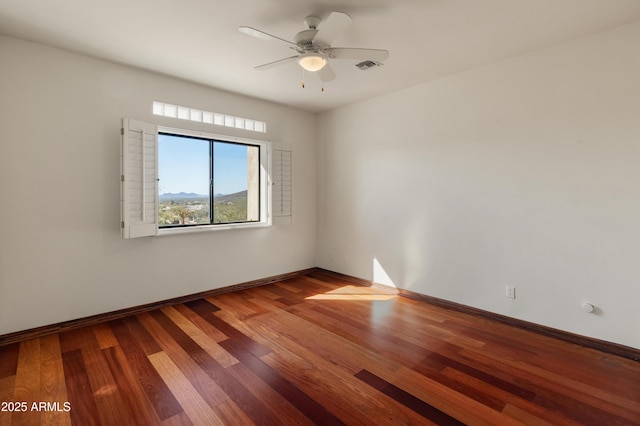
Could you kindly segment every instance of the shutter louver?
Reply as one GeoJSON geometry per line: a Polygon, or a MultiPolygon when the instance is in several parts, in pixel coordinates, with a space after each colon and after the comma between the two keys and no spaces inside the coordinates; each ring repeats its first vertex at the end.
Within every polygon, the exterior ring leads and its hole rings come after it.
{"type": "Polygon", "coordinates": [[[157,166],[157,129],[156,125],[129,119],[123,119],[123,124],[121,152],[121,205],[122,235],[124,239],[157,235],[158,197],[157,183],[158,179],[157,166]]]}
{"type": "Polygon", "coordinates": [[[292,214],[292,153],[290,149],[285,149],[275,148],[272,152],[272,181],[273,183],[272,202],[273,217],[286,217],[291,218],[292,214]]]}

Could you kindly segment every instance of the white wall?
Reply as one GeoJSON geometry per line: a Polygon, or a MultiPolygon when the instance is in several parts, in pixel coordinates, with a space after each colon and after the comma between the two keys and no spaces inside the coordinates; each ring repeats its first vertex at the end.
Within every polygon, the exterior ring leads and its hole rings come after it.
{"type": "Polygon", "coordinates": [[[322,114],[319,119],[318,210],[318,266],[563,330],[640,348],[640,87],[640,23],[634,24],[322,114]],[[598,306],[596,314],[584,314],[580,305],[587,300],[598,306]],[[517,300],[505,298],[505,285],[516,286],[517,300]]]}
{"type": "Polygon", "coordinates": [[[92,315],[315,266],[316,197],[315,150],[316,116],[290,108],[212,89],[140,70],[130,68],[6,37],[0,37],[0,334],[92,315]],[[170,126],[261,139],[256,133],[156,117],[151,114],[152,100],[157,100],[266,121],[269,130],[264,139],[292,144],[294,159],[294,219],[292,225],[281,225],[268,228],[224,231],[122,241],[119,228],[119,131],[121,117],[130,117],[170,126]]]}

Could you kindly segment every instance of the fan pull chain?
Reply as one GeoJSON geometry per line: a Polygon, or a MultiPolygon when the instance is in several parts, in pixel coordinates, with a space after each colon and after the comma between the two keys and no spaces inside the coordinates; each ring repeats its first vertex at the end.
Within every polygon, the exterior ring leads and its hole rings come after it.
{"type": "MultiPolygon", "coordinates": [[[[305,73],[303,68],[302,70],[301,82],[301,86],[304,90],[305,86],[305,81],[304,83],[305,77],[305,73]]],[[[321,86],[321,92],[324,92],[325,90],[324,85],[324,81],[322,81],[321,86]]]]}

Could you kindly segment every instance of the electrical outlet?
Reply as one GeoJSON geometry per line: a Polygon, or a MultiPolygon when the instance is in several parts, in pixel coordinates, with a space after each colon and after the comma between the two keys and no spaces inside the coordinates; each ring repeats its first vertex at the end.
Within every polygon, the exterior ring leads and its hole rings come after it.
{"type": "Polygon", "coordinates": [[[506,297],[509,298],[514,299],[516,298],[515,291],[515,287],[511,286],[506,286],[506,297]]]}

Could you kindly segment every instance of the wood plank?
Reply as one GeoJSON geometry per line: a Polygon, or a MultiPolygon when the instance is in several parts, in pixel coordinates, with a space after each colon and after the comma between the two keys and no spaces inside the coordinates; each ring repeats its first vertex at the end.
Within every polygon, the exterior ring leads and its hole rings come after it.
{"type": "Polygon", "coordinates": [[[166,419],[182,411],[180,405],[151,364],[138,343],[127,328],[125,321],[121,320],[110,321],[110,326],[119,343],[120,347],[127,358],[127,362],[130,366],[138,382],[161,420],[166,419]]]}
{"type": "Polygon", "coordinates": [[[227,400],[216,405],[213,409],[217,414],[223,420],[222,424],[227,425],[236,425],[249,426],[257,424],[232,400],[227,400]]]}
{"type": "Polygon", "coordinates": [[[199,299],[183,304],[194,312],[203,317],[207,316],[207,315],[220,310],[220,308],[213,303],[208,300],[203,298],[204,299],[199,299]]]}
{"type": "Polygon", "coordinates": [[[194,425],[185,412],[182,412],[162,421],[162,426],[192,426],[194,425]]]}
{"type": "MultiPolygon", "coordinates": [[[[433,352],[431,352],[427,358],[421,363],[422,365],[435,363],[440,366],[442,371],[446,375],[448,371],[455,370],[477,379],[480,382],[492,386],[490,393],[494,394],[499,390],[506,392],[527,400],[533,400],[536,395],[532,390],[524,388],[510,381],[505,380],[458,361],[449,358],[444,355],[433,352]]],[[[412,368],[419,372],[423,372],[419,365],[412,368]]],[[[449,377],[463,377],[452,372],[449,377]]]]}
{"type": "Polygon", "coordinates": [[[259,424],[278,424],[277,420],[264,405],[261,400],[258,399],[231,375],[205,351],[199,346],[161,311],[153,311],[150,314],[160,325],[189,355],[196,363],[211,379],[215,380],[217,384],[242,411],[250,418],[252,422],[259,424]]]}
{"type": "Polygon", "coordinates": [[[365,370],[362,370],[354,375],[359,379],[376,389],[382,392],[396,400],[435,424],[444,426],[449,425],[453,426],[465,424],[445,413],[426,403],[405,391],[365,370]]]}
{"type": "Polygon", "coordinates": [[[148,356],[150,361],[174,395],[191,421],[197,425],[215,425],[222,424],[222,420],[211,408],[204,400],[186,377],[182,374],[180,370],[171,360],[165,352],[157,352],[148,356]]]}
{"type": "Polygon", "coordinates": [[[59,334],[59,339],[62,354],[63,353],[74,351],[84,348],[93,348],[98,347],[97,339],[90,328],[86,327],[65,332],[59,334]]]}
{"type": "Polygon", "coordinates": [[[107,323],[103,323],[92,326],[91,328],[98,342],[100,349],[104,349],[109,347],[116,346],[118,343],[110,328],[107,323]]]}
{"type": "Polygon", "coordinates": [[[217,315],[226,322],[232,325],[236,329],[241,331],[250,338],[273,351],[280,351],[285,352],[289,355],[295,357],[296,355],[283,345],[285,339],[279,341],[279,336],[278,332],[266,326],[262,326],[261,322],[255,318],[249,323],[240,320],[232,314],[226,312],[222,312],[217,315]]]}
{"type": "Polygon", "coordinates": [[[86,368],[80,348],[62,353],[62,358],[65,375],[65,380],[69,401],[71,405],[70,417],[73,424],[82,425],[100,425],[99,414],[96,406],[86,368]]]}
{"type": "Polygon", "coordinates": [[[335,367],[310,353],[304,359],[296,357],[290,358],[286,353],[277,351],[261,358],[267,365],[280,374],[343,423],[353,425],[368,425],[373,422],[377,425],[418,424],[426,424],[425,419],[417,413],[370,387],[362,386],[362,382],[348,372],[335,367]]]}
{"type": "Polygon", "coordinates": [[[413,366],[412,369],[426,377],[437,382],[442,385],[479,402],[486,406],[498,411],[502,411],[506,404],[505,398],[507,394],[499,389],[497,389],[486,383],[473,381],[473,378],[457,371],[438,364],[426,366],[424,364],[419,366],[413,366]]]}
{"type": "Polygon", "coordinates": [[[575,345],[556,345],[560,342],[545,342],[542,336],[524,330],[516,329],[517,334],[505,332],[502,339],[497,336],[487,338],[488,343],[487,351],[497,354],[519,352],[518,361],[534,364],[539,369],[553,372],[557,375],[571,378],[576,382],[588,384],[600,392],[613,393],[618,392],[618,396],[623,397],[630,394],[640,395],[640,380],[635,379],[640,376],[640,363],[634,363],[630,364],[628,360],[624,363],[615,362],[611,365],[602,359],[602,354],[598,357],[592,357],[593,351],[580,348],[575,345]],[[604,368],[610,373],[607,375],[593,375],[594,372],[604,368]],[[545,347],[544,353],[538,353],[532,354],[533,351],[540,352],[540,347],[545,347]],[[581,362],[566,362],[566,361],[580,358],[581,362]]]}
{"type": "MultiPolygon", "coordinates": [[[[201,316],[184,305],[177,305],[172,307],[199,328],[210,338],[217,343],[228,338],[224,333],[214,327],[207,321],[201,316]]],[[[213,315],[210,313],[206,313],[205,315],[213,315]]]]}
{"type": "Polygon", "coordinates": [[[400,336],[409,343],[427,349],[432,346],[433,341],[465,346],[482,347],[485,343],[481,340],[457,335],[443,326],[442,317],[438,317],[438,312],[429,310],[430,319],[425,319],[424,315],[416,315],[411,311],[407,312],[407,307],[403,299],[402,303],[388,302],[383,305],[392,305],[387,314],[382,317],[376,315],[375,304],[367,303],[350,303],[347,308],[344,303],[340,304],[334,303],[324,303],[320,306],[314,306],[314,310],[329,315],[333,314],[346,316],[351,319],[350,324],[355,326],[359,323],[366,324],[377,333],[384,332],[392,336],[400,336]],[[421,324],[417,328],[416,324],[421,324]]]}
{"type": "Polygon", "coordinates": [[[229,399],[228,395],[221,389],[213,379],[211,379],[178,343],[173,338],[170,333],[161,326],[149,313],[139,315],[140,321],[160,345],[163,351],[165,351],[188,379],[194,387],[210,406],[213,407],[229,399]]]}
{"type": "Polygon", "coordinates": [[[276,285],[270,286],[269,291],[275,294],[280,296],[279,300],[284,303],[292,305],[304,302],[304,298],[301,298],[298,292],[289,291],[288,289],[279,286],[275,284],[276,285]]]}
{"type": "Polygon", "coordinates": [[[231,351],[234,355],[242,360],[243,366],[245,366],[264,382],[288,401],[300,411],[304,413],[313,422],[317,424],[328,424],[337,425],[343,423],[324,407],[311,398],[289,381],[284,378],[276,371],[242,346],[242,343],[232,340],[222,342],[223,346],[231,351]]]}
{"type": "Polygon", "coordinates": [[[194,324],[187,319],[175,309],[169,306],[161,311],[169,318],[199,346],[212,356],[218,363],[224,367],[228,367],[237,363],[238,361],[221,346],[194,324]]]}
{"type": "Polygon", "coordinates": [[[466,424],[485,425],[489,426],[496,425],[517,425],[519,422],[504,415],[469,397],[428,378],[406,367],[402,367],[398,371],[391,372],[381,368],[371,372],[377,376],[410,394],[442,412],[466,424]]]}
{"type": "Polygon", "coordinates": [[[276,300],[269,298],[264,298],[252,297],[250,300],[255,304],[262,307],[266,310],[272,312],[270,311],[275,311],[284,309],[288,306],[276,300]]]}
{"type": "Polygon", "coordinates": [[[277,301],[280,297],[280,296],[268,290],[273,286],[264,286],[262,287],[258,287],[250,289],[244,291],[245,294],[252,298],[257,299],[278,303],[277,301]]]}
{"type": "Polygon", "coordinates": [[[136,375],[129,366],[128,359],[119,346],[114,346],[103,349],[104,358],[108,365],[119,392],[123,396],[122,401],[124,406],[131,416],[130,420],[132,424],[140,425],[153,424],[160,424],[161,420],[154,408],[147,398],[144,391],[138,381],[136,375]]]}
{"type": "Polygon", "coordinates": [[[231,294],[220,295],[215,297],[215,304],[222,309],[234,312],[241,318],[246,318],[264,313],[268,310],[253,303],[243,295],[230,293],[231,294]]]}
{"type": "MultiPolygon", "coordinates": [[[[13,399],[15,383],[15,375],[0,378],[0,402],[13,402],[16,400],[13,399]]],[[[12,411],[0,411],[0,426],[11,426],[12,411]]]]}
{"type": "MultiPolygon", "coordinates": [[[[307,285],[311,285],[314,290],[319,294],[334,290],[341,287],[352,284],[351,282],[345,281],[335,277],[331,277],[331,279],[327,279],[327,276],[319,274],[317,269],[310,273],[300,277],[295,281],[298,283],[303,282],[307,285]]],[[[367,285],[360,285],[364,288],[370,287],[367,285]]]]}
{"type": "Polygon", "coordinates": [[[228,369],[230,374],[258,398],[264,402],[266,407],[284,424],[301,425],[299,426],[318,424],[313,422],[279,393],[273,387],[272,383],[267,384],[257,375],[241,362],[228,369]]]}
{"type": "Polygon", "coordinates": [[[71,420],[70,413],[65,410],[64,404],[70,402],[67,393],[65,375],[58,335],[52,335],[41,338],[40,353],[41,364],[40,367],[40,401],[45,402],[50,402],[57,405],[56,411],[45,411],[41,413],[41,425],[71,425],[71,420]]]}
{"type": "Polygon", "coordinates": [[[640,395],[623,393],[619,394],[614,394],[597,389],[587,383],[578,382],[568,377],[561,376],[533,365],[512,360],[497,357],[491,352],[479,353],[464,351],[460,354],[484,362],[490,363],[499,370],[516,375],[522,383],[535,392],[537,396],[534,400],[537,404],[552,410],[563,412],[578,421],[583,422],[595,419],[615,419],[622,424],[630,421],[640,424],[640,395]]]}
{"type": "Polygon", "coordinates": [[[502,411],[504,414],[526,425],[563,425],[572,426],[583,425],[583,423],[578,422],[567,417],[556,411],[550,410],[535,404],[536,403],[525,401],[516,401],[516,404],[507,404],[502,411]]]}
{"type": "Polygon", "coordinates": [[[0,379],[11,376],[15,376],[17,369],[20,344],[18,343],[13,343],[13,344],[5,346],[0,347],[0,379]]]}
{"type": "MultiPolygon", "coordinates": [[[[234,340],[258,357],[262,356],[271,352],[269,348],[261,344],[244,334],[238,329],[234,327],[228,322],[222,319],[217,315],[224,311],[220,311],[206,319],[212,325],[217,328],[230,338],[234,340]]],[[[231,314],[232,318],[236,315],[231,314]]]]}
{"type": "Polygon", "coordinates": [[[29,409],[25,412],[13,412],[11,420],[11,425],[29,425],[40,424],[41,420],[41,415],[39,411],[35,410],[31,410],[32,403],[40,401],[40,369],[41,365],[40,354],[40,339],[34,339],[20,343],[18,363],[17,368],[14,385],[14,393],[11,401],[16,402],[27,402],[29,409]]]}
{"type": "Polygon", "coordinates": [[[122,320],[125,325],[138,346],[146,356],[162,351],[161,348],[149,333],[140,323],[136,316],[131,316],[122,320]]]}
{"type": "Polygon", "coordinates": [[[615,425],[640,424],[640,416],[617,410],[613,413],[611,409],[599,406],[592,406],[581,403],[569,395],[556,394],[550,396],[540,391],[538,396],[534,399],[535,403],[549,410],[561,413],[574,421],[584,424],[600,424],[615,425]]]}
{"type": "MultiPolygon", "coordinates": [[[[391,400],[382,397],[374,392],[362,389],[359,383],[352,375],[352,371],[334,363],[337,358],[320,351],[320,347],[329,350],[333,345],[316,336],[311,347],[307,348],[277,331],[273,336],[274,342],[278,346],[273,353],[261,358],[273,369],[276,376],[280,372],[291,384],[309,395],[312,400],[320,402],[343,421],[349,423],[360,422],[360,418],[367,418],[367,414],[379,423],[385,419],[394,419],[390,424],[401,423],[414,423],[419,420],[419,416],[400,407],[391,400]],[[335,383],[339,388],[332,388],[335,383]],[[319,388],[326,391],[319,392],[319,388]]],[[[241,358],[243,365],[252,365],[252,369],[267,383],[278,382],[277,378],[269,377],[269,371],[259,371],[265,368],[254,361],[248,353],[241,358]]],[[[251,323],[257,334],[264,334],[265,328],[257,328],[258,319],[254,318],[251,323]]],[[[371,358],[393,368],[393,364],[371,353],[371,358]]],[[[315,336],[318,330],[310,329],[303,324],[299,327],[315,336]]],[[[238,347],[233,353],[238,357],[242,351],[238,347]]],[[[274,328],[274,319],[269,318],[269,325],[274,328]]],[[[339,345],[335,349],[339,348],[344,351],[345,346],[339,345]]],[[[225,346],[233,343],[227,340],[225,346]]],[[[344,358],[350,358],[348,352],[344,358]]],[[[286,315],[282,312],[279,316],[286,315]]]]}
{"type": "MultiPolygon", "coordinates": [[[[590,417],[585,417],[579,412],[585,410],[591,412],[593,416],[598,416],[604,413],[592,409],[589,404],[584,404],[584,410],[577,410],[583,404],[575,399],[577,395],[574,391],[536,377],[527,371],[527,363],[521,366],[517,364],[511,365],[511,362],[506,362],[505,358],[490,356],[490,352],[463,351],[457,354],[453,354],[461,363],[471,365],[476,369],[487,373],[505,381],[517,380],[518,385],[538,395],[529,403],[523,400],[511,400],[510,403],[529,412],[538,413],[546,418],[553,419],[560,415],[563,420],[558,423],[570,423],[576,421],[582,423],[590,417]],[[576,417],[584,420],[578,421],[576,417]]],[[[620,395],[626,395],[625,391],[620,395]]]]}
{"type": "MultiPolygon", "coordinates": [[[[107,361],[102,350],[96,348],[92,350],[85,350],[82,352],[89,381],[101,424],[106,425],[111,425],[126,424],[129,420],[135,418],[129,405],[124,403],[123,398],[113,377],[107,361]]],[[[107,346],[104,348],[111,348],[115,346],[107,346]]]]}
{"type": "Polygon", "coordinates": [[[436,344],[440,346],[448,343],[441,340],[427,339],[422,339],[420,346],[403,338],[401,334],[387,332],[383,327],[377,328],[363,321],[358,321],[344,313],[339,313],[314,305],[311,309],[302,309],[297,307],[288,311],[305,320],[344,338],[360,346],[381,354],[398,362],[416,363],[423,359],[427,352],[426,347],[436,344]]]}
{"type": "MultiPolygon", "coordinates": [[[[308,353],[313,353],[343,368],[351,374],[354,374],[369,364],[379,364],[390,370],[399,368],[400,364],[383,356],[376,352],[368,349],[328,330],[314,325],[289,312],[283,311],[253,318],[249,322],[248,331],[254,333],[256,338],[269,339],[269,345],[278,345],[280,351],[285,348],[294,353],[302,354],[306,357],[308,353]],[[309,340],[309,335],[315,336],[309,340]]],[[[222,311],[219,316],[225,315],[222,311]]]]}

